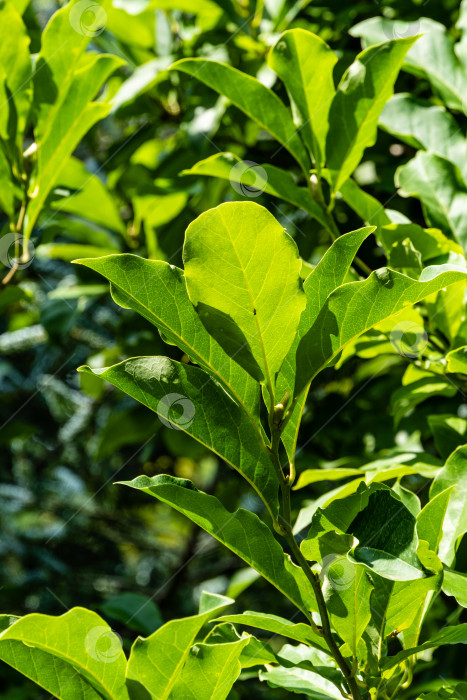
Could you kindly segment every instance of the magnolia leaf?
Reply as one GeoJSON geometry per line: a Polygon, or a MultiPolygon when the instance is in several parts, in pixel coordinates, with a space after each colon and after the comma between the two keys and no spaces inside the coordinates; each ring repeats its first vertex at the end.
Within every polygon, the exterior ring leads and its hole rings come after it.
{"type": "Polygon", "coordinates": [[[441,540],[439,546],[439,558],[448,566],[452,565],[455,556],[457,541],[467,530],[467,473],[465,466],[467,455],[467,446],[464,445],[455,450],[448,459],[445,466],[440,470],[433,483],[430,490],[430,498],[432,499],[450,487],[453,487],[445,515],[444,520],[441,540]]]}
{"type": "Polygon", "coordinates": [[[360,53],[344,75],[338,87],[329,112],[329,129],[326,146],[326,161],[331,177],[333,191],[338,192],[341,186],[350,176],[360,162],[366,148],[373,145],[376,141],[378,120],[385,104],[393,93],[394,84],[407,52],[416,40],[411,37],[386,42],[367,49],[360,53]]]}
{"type": "Polygon", "coordinates": [[[166,341],[177,346],[223,385],[226,390],[245,411],[255,429],[259,431],[259,388],[256,382],[239,366],[235,360],[231,359],[205,329],[188,297],[183,271],[165,262],[145,259],[134,255],[125,254],[105,257],[98,259],[81,260],[77,262],[98,272],[109,280],[114,300],[125,308],[131,308],[156,326],[163,334],[166,341]]]}
{"type": "Polygon", "coordinates": [[[453,596],[456,600],[458,604],[467,609],[467,574],[454,571],[454,570],[445,567],[443,577],[442,589],[445,594],[449,596],[453,596]]]}
{"type": "Polygon", "coordinates": [[[240,657],[250,642],[249,636],[232,642],[211,644],[197,644],[192,648],[183,668],[179,679],[174,686],[173,693],[174,698],[179,697],[188,700],[225,700],[243,668],[240,657]]]}
{"type": "MultiPolygon", "coordinates": [[[[286,390],[290,391],[294,385],[296,374],[296,359],[297,349],[301,340],[316,320],[329,295],[344,282],[351,265],[359,248],[363,242],[376,228],[366,227],[342,236],[335,241],[325,254],[319,263],[306,279],[303,286],[306,297],[306,306],[301,315],[297,333],[293,343],[285,359],[277,379],[276,397],[279,401],[286,390]]],[[[282,439],[290,459],[294,458],[299,427],[302,413],[306,399],[305,394],[297,403],[282,435],[282,439]]]]}
{"type": "Polygon", "coordinates": [[[416,647],[404,650],[393,656],[382,659],[381,664],[383,671],[387,671],[400,663],[406,659],[414,655],[426,650],[436,649],[440,646],[458,644],[467,644],[467,623],[454,626],[447,626],[443,628],[428,641],[416,647]]]}
{"type": "Polygon", "coordinates": [[[98,614],[76,606],[63,615],[56,617],[34,613],[18,619],[0,633],[0,659],[5,662],[61,700],[75,700],[79,697],[88,700],[129,700],[125,682],[126,660],[120,639],[98,614]]]}
{"type": "Polygon", "coordinates": [[[235,105],[267,131],[292,154],[307,172],[309,166],[306,152],[298,135],[291,114],[279,97],[255,78],[228,65],[203,58],[186,58],[178,61],[172,65],[172,69],[182,71],[196,78],[227,98],[235,105]]]}
{"type": "Polygon", "coordinates": [[[267,666],[267,671],[260,671],[259,677],[261,681],[266,681],[271,688],[282,688],[291,692],[304,695],[312,700],[328,700],[333,699],[342,700],[342,694],[337,686],[326,678],[320,675],[318,671],[314,671],[297,667],[290,668],[281,666],[267,666]]]}
{"type": "Polygon", "coordinates": [[[396,179],[400,195],[407,197],[416,197],[421,201],[427,221],[430,225],[440,229],[459,243],[466,251],[467,247],[467,222],[465,210],[467,203],[467,186],[457,165],[450,161],[435,154],[419,151],[414,159],[399,169],[396,174],[396,179]]]}
{"type": "Polygon", "coordinates": [[[259,165],[249,161],[244,161],[232,153],[225,152],[215,154],[195,164],[192,168],[184,170],[179,174],[197,176],[201,175],[221,178],[237,184],[239,193],[247,197],[256,197],[263,191],[290,203],[306,211],[327,229],[328,223],[322,209],[311,196],[309,190],[296,184],[292,174],[274,166],[267,164],[259,165]]]}
{"type": "MultiPolygon", "coordinates": [[[[185,678],[191,677],[193,669],[192,653],[192,646],[201,628],[228,606],[234,602],[233,600],[216,594],[204,592],[201,597],[199,614],[190,617],[172,620],[161,627],[147,638],[138,637],[132,647],[127,670],[128,686],[132,696],[140,692],[155,700],[167,700],[176,685],[185,678]],[[186,677],[184,664],[188,666],[186,677]]],[[[211,666],[213,659],[209,652],[205,656],[211,675],[214,670],[211,666]]],[[[211,696],[220,699],[226,696],[220,694],[211,696]]],[[[228,663],[229,654],[223,660],[228,663]]],[[[203,695],[199,698],[212,697],[203,695]]],[[[235,651],[232,658],[235,659],[235,651]]]]}
{"type": "Polygon", "coordinates": [[[131,358],[110,368],[94,369],[83,367],[79,370],[98,376],[109,382],[158,414],[165,424],[187,433],[220,456],[241,473],[262,499],[275,516],[278,509],[278,480],[272,463],[262,442],[244,412],[212,378],[199,368],[162,357],[131,358]]]}
{"type": "Polygon", "coordinates": [[[266,381],[268,388],[273,387],[274,378],[291,346],[306,300],[301,284],[300,276],[301,262],[296,245],[273,216],[264,208],[252,202],[234,202],[223,204],[202,214],[187,228],[183,254],[188,295],[207,330],[232,357],[258,381],[266,381]]]}
{"type": "Polygon", "coordinates": [[[433,552],[437,552],[441,540],[443,535],[443,523],[454,487],[454,484],[439,493],[427,503],[417,517],[417,533],[420,539],[426,541],[433,552]]]}
{"type": "Polygon", "coordinates": [[[268,63],[286,86],[293,107],[294,121],[301,133],[309,151],[318,165],[322,163],[324,157],[330,105],[335,93],[333,70],[338,58],[327,44],[319,37],[311,32],[298,28],[285,31],[269,54],[268,63]]]}
{"type": "Polygon", "coordinates": [[[371,618],[370,599],[373,586],[364,567],[353,564],[344,556],[335,556],[324,565],[321,576],[324,577],[323,585],[323,591],[332,626],[340,637],[348,646],[353,657],[357,657],[357,644],[368,624],[371,618]]]}
{"type": "Polygon", "coordinates": [[[454,50],[454,41],[447,35],[445,25],[427,18],[422,18],[415,22],[410,22],[379,17],[374,17],[353,27],[350,33],[354,36],[362,37],[364,46],[382,43],[390,36],[410,37],[415,35],[420,37],[412,47],[405,58],[404,69],[420,78],[425,78],[449,108],[460,110],[464,108],[465,98],[466,72],[454,50]]]}
{"type": "Polygon", "coordinates": [[[393,96],[386,105],[378,123],[383,129],[416,149],[422,149],[443,157],[455,163],[465,176],[467,172],[467,143],[461,132],[457,123],[453,116],[443,108],[403,93],[393,96]]]}
{"type": "Polygon", "coordinates": [[[120,482],[125,485],[141,490],[170,505],[190,519],[236,554],[257,571],[300,609],[305,615],[309,611],[317,611],[317,604],[306,577],[302,570],[291,562],[267,526],[254,514],[241,508],[233,513],[225,509],[217,498],[198,491],[190,481],[164,475],[151,478],[142,476],[130,482],[120,482]]]}
{"type": "Polygon", "coordinates": [[[465,279],[467,271],[448,265],[426,267],[423,271],[419,280],[415,280],[400,273],[383,268],[372,273],[366,280],[345,284],[331,293],[311,326],[301,339],[297,349],[297,371],[295,385],[295,395],[299,395],[318,373],[337,356],[340,351],[346,344],[382,321],[408,306],[414,304],[448,285],[465,279]]]}
{"type": "Polygon", "coordinates": [[[321,650],[326,653],[330,654],[323,637],[314,632],[310,626],[302,623],[294,623],[284,618],[274,615],[250,611],[246,611],[242,614],[236,615],[227,615],[222,617],[217,620],[219,622],[228,622],[267,631],[279,636],[286,637],[321,650]]]}

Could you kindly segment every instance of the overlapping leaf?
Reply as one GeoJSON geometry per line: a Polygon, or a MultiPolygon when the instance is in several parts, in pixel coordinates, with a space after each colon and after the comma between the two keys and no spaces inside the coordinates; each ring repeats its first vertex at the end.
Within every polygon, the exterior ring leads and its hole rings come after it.
{"type": "Polygon", "coordinates": [[[129,700],[125,682],[126,659],[119,639],[104,620],[93,612],[80,608],[73,608],[62,616],[56,617],[39,614],[31,614],[19,619],[0,633],[0,659],[7,663],[61,700],[74,700],[78,697],[87,700],[97,700],[102,697],[108,700],[129,700]]]}
{"type": "Polygon", "coordinates": [[[187,228],[183,254],[188,295],[208,331],[228,353],[258,381],[265,381],[269,389],[274,386],[274,379],[291,345],[306,302],[300,279],[301,262],[296,245],[276,219],[264,208],[252,202],[224,203],[200,216],[187,228]]]}

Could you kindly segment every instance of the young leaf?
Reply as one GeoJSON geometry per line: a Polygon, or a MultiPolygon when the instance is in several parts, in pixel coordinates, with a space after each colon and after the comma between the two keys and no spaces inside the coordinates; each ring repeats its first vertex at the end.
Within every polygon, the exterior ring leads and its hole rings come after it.
{"type": "Polygon", "coordinates": [[[151,478],[142,476],[130,482],[120,482],[125,485],[141,490],[170,505],[190,519],[235,553],[249,565],[255,569],[305,614],[309,611],[317,611],[317,604],[304,573],[286,556],[270,530],[256,515],[241,508],[232,513],[225,509],[218,499],[198,491],[190,481],[162,475],[151,478]]]}
{"type": "MultiPolygon", "coordinates": [[[[154,700],[168,700],[175,686],[183,676],[184,664],[189,663],[190,655],[195,639],[204,624],[215,617],[226,607],[234,602],[233,600],[216,594],[204,592],[201,597],[199,614],[190,617],[172,620],[164,625],[147,638],[138,637],[132,647],[127,670],[128,687],[132,697],[142,693],[145,698],[145,693],[154,700]]],[[[213,695],[220,699],[226,696],[218,695],[213,695]]]]}
{"type": "Polygon", "coordinates": [[[180,678],[175,685],[173,691],[173,698],[181,697],[185,700],[225,700],[243,668],[240,660],[240,656],[250,642],[249,636],[232,642],[211,644],[196,644],[191,651],[182,670],[180,678]]]}
{"type": "Polygon", "coordinates": [[[336,290],[330,295],[306,334],[302,337],[297,350],[297,370],[295,386],[295,395],[299,395],[312,379],[330,362],[334,359],[346,344],[385,319],[395,314],[406,306],[412,305],[448,285],[465,279],[467,272],[449,265],[426,267],[417,281],[400,273],[383,268],[374,272],[365,280],[344,285],[336,290]]]}
{"type": "Polygon", "coordinates": [[[421,201],[426,219],[430,225],[440,229],[447,235],[458,241],[463,248],[467,251],[467,217],[466,213],[467,201],[467,186],[458,167],[454,163],[434,154],[421,151],[413,159],[399,169],[396,174],[396,180],[402,196],[409,197],[415,197],[421,201]]]}
{"type": "Polygon", "coordinates": [[[259,675],[260,679],[267,682],[270,687],[275,688],[282,688],[289,691],[303,695],[312,700],[342,700],[343,696],[339,688],[334,683],[323,677],[317,671],[294,667],[272,666],[267,666],[267,671],[261,671],[259,675]]]}
{"type": "Polygon", "coordinates": [[[296,128],[289,111],[277,95],[253,77],[228,65],[203,58],[189,58],[180,60],[173,64],[172,69],[179,70],[191,75],[226,97],[235,105],[267,131],[292,154],[301,165],[307,173],[309,166],[309,162],[307,154],[297,133],[296,128]]]}
{"type": "Polygon", "coordinates": [[[306,188],[297,185],[291,173],[268,164],[256,165],[243,161],[233,153],[217,153],[195,164],[192,168],[182,171],[180,175],[202,175],[220,178],[239,184],[247,197],[250,191],[263,191],[290,203],[306,211],[326,228],[328,224],[321,207],[315,202],[306,188]]]}
{"type": "MultiPolygon", "coordinates": [[[[13,139],[21,149],[23,135],[27,120],[32,96],[32,62],[29,52],[30,38],[18,10],[12,2],[4,2],[0,7],[0,24],[4,29],[0,46],[0,75],[4,74],[8,93],[14,105],[15,119],[13,139]]],[[[8,113],[6,105],[2,103],[1,112],[8,113]]]]}
{"type": "Polygon", "coordinates": [[[302,623],[294,623],[284,618],[274,615],[250,611],[246,611],[242,614],[236,615],[227,615],[222,617],[217,620],[219,622],[228,622],[239,625],[249,626],[273,633],[273,634],[288,638],[313,647],[330,654],[323,637],[314,632],[310,626],[302,623]]]}
{"type": "Polygon", "coordinates": [[[379,121],[379,126],[388,132],[416,149],[423,149],[447,159],[456,164],[464,175],[467,175],[467,143],[456,121],[451,114],[441,107],[400,92],[391,98],[385,107],[379,121]]]}
{"type": "Polygon", "coordinates": [[[428,641],[414,648],[403,650],[394,656],[388,657],[382,660],[381,664],[383,671],[387,671],[413,655],[422,651],[434,649],[444,645],[461,644],[467,644],[467,624],[460,624],[456,626],[447,626],[443,628],[428,641]]]}
{"type": "Polygon", "coordinates": [[[85,366],[79,369],[101,377],[149,408],[178,429],[182,430],[212,450],[240,472],[256,491],[275,516],[278,508],[278,482],[274,468],[265,448],[244,412],[202,369],[161,357],[144,357],[130,359],[107,369],[91,369],[85,366]],[[182,409],[182,415],[177,415],[177,410],[182,409]]]}
{"type": "Polygon", "coordinates": [[[333,70],[337,60],[336,55],[323,40],[311,32],[299,28],[285,31],[269,54],[268,59],[269,65],[286,86],[293,107],[295,123],[302,134],[308,149],[317,164],[321,165],[324,157],[330,105],[335,93],[333,70]]]}
{"type": "MultiPolygon", "coordinates": [[[[353,260],[359,248],[368,235],[374,231],[375,227],[366,227],[344,235],[337,239],[305,281],[303,287],[306,297],[306,306],[301,315],[297,333],[293,343],[285,359],[277,378],[276,397],[282,397],[286,389],[290,391],[294,384],[296,373],[296,355],[300,340],[314,323],[329,294],[344,282],[353,260]]],[[[294,457],[299,426],[306,396],[303,396],[297,404],[281,436],[290,459],[294,457]]]]}
{"type": "MultiPolygon", "coordinates": [[[[25,218],[25,238],[29,237],[46,199],[55,183],[66,161],[88,130],[99,120],[106,116],[110,109],[110,104],[104,100],[92,101],[108,77],[124,62],[116,56],[102,54],[98,55],[86,53],[79,64],[79,70],[72,86],[62,98],[58,100],[52,111],[47,113],[47,121],[46,125],[39,122],[35,135],[38,147],[37,156],[29,187],[29,195],[31,199],[25,218]]],[[[78,34],[72,29],[73,34],[78,34]]],[[[62,37],[59,42],[63,43],[62,37]]]]}
{"type": "Polygon", "coordinates": [[[430,489],[430,498],[433,498],[450,487],[453,486],[443,525],[442,537],[439,547],[439,558],[446,564],[450,566],[454,560],[458,538],[467,532],[467,473],[465,467],[465,461],[467,457],[467,446],[464,445],[455,450],[448,459],[445,466],[440,470],[430,489]]]}
{"type": "Polygon", "coordinates": [[[329,112],[329,129],[326,145],[326,161],[331,177],[333,191],[338,192],[341,186],[350,176],[360,162],[366,148],[373,145],[376,140],[378,121],[383,108],[393,92],[394,84],[407,52],[416,40],[411,37],[386,42],[367,49],[358,55],[356,60],[345,73],[338,87],[329,112]]]}
{"type": "Polygon", "coordinates": [[[357,644],[370,621],[371,616],[370,599],[373,587],[364,567],[355,565],[343,556],[336,556],[324,569],[323,591],[332,626],[337,633],[348,646],[354,659],[357,657],[357,644]]]}
{"type": "Polygon", "coordinates": [[[424,78],[430,83],[435,93],[439,95],[448,107],[457,110],[463,110],[465,101],[466,71],[456,55],[453,40],[447,35],[445,25],[427,18],[422,18],[416,23],[398,20],[394,21],[383,17],[374,17],[353,27],[350,33],[363,38],[363,44],[367,46],[385,41],[388,36],[400,36],[407,37],[416,34],[421,36],[407,54],[404,65],[404,69],[420,78],[424,78]]]}
{"type": "Polygon", "coordinates": [[[306,300],[301,284],[300,276],[301,262],[296,245],[273,216],[264,208],[252,202],[226,203],[199,216],[187,229],[183,254],[188,295],[208,331],[231,356],[258,381],[266,381],[268,388],[273,389],[275,377],[292,343],[306,300]]]}
{"type": "Polygon", "coordinates": [[[443,535],[443,523],[454,487],[454,484],[439,493],[427,503],[417,517],[417,533],[420,539],[429,543],[430,549],[436,553],[443,535]]]}
{"type": "Polygon", "coordinates": [[[225,387],[227,391],[245,411],[255,429],[259,431],[259,387],[246,371],[227,355],[217,342],[206,331],[188,297],[183,271],[162,261],[146,260],[135,255],[123,254],[88,260],[84,259],[76,262],[96,271],[108,279],[111,284],[111,291],[115,302],[126,308],[131,308],[156,326],[168,342],[176,345],[225,387]]]}
{"type": "Polygon", "coordinates": [[[467,574],[454,571],[454,570],[444,567],[442,589],[445,594],[449,596],[453,596],[456,600],[458,604],[467,609],[467,574]]]}
{"type": "Polygon", "coordinates": [[[19,619],[0,633],[0,659],[7,663],[61,700],[75,700],[79,697],[88,700],[103,698],[107,700],[129,700],[125,682],[126,659],[119,639],[103,619],[93,612],[77,607],[58,617],[33,613],[19,619]]]}

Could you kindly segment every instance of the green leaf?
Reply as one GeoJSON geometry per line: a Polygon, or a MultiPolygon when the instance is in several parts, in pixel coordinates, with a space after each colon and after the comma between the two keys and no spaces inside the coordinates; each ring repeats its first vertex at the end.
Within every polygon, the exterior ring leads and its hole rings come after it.
{"type": "MultiPolygon", "coordinates": [[[[294,385],[296,373],[296,354],[299,343],[316,320],[328,296],[344,282],[353,260],[360,246],[370,233],[374,231],[374,227],[366,227],[344,235],[337,239],[328,250],[316,267],[305,280],[303,287],[306,297],[306,306],[301,315],[297,333],[280,371],[277,380],[276,397],[279,401],[286,390],[290,391],[294,385]]],[[[306,399],[305,394],[297,404],[282,434],[282,439],[290,459],[294,458],[299,427],[302,413],[306,399]]]]}
{"type": "Polygon", "coordinates": [[[189,58],[180,60],[173,64],[172,69],[179,70],[191,75],[226,97],[235,105],[267,131],[293,155],[307,173],[309,166],[308,157],[297,133],[295,125],[288,109],[276,94],[253,77],[228,65],[203,58],[189,58]]]}
{"type": "Polygon", "coordinates": [[[344,285],[336,290],[330,295],[309,329],[300,341],[297,351],[297,370],[295,386],[295,395],[299,395],[308,384],[328,363],[334,359],[346,344],[385,319],[395,314],[407,306],[412,305],[448,285],[465,279],[466,271],[447,265],[445,266],[431,266],[424,269],[418,281],[399,273],[383,268],[374,272],[365,280],[344,285]]]}
{"type": "Polygon", "coordinates": [[[338,192],[341,186],[350,176],[360,162],[366,148],[373,145],[376,141],[378,120],[385,104],[392,95],[394,84],[407,52],[416,40],[412,37],[390,41],[368,49],[359,54],[354,62],[345,73],[338,87],[329,112],[329,129],[326,146],[326,161],[331,177],[333,191],[338,192]]]}
{"type": "Polygon", "coordinates": [[[443,525],[454,485],[452,485],[439,493],[426,504],[417,517],[417,533],[420,539],[429,543],[430,549],[436,553],[443,535],[443,525]]]}
{"type": "Polygon", "coordinates": [[[301,694],[313,700],[326,700],[333,699],[342,700],[342,694],[335,684],[320,675],[317,671],[313,671],[297,667],[288,668],[280,666],[267,666],[268,670],[260,672],[259,676],[261,681],[266,681],[271,688],[282,688],[291,692],[301,694]]]}
{"type": "Polygon", "coordinates": [[[467,574],[458,572],[448,568],[444,568],[442,588],[443,592],[447,595],[455,598],[458,604],[467,609],[467,574]]]}
{"type": "Polygon", "coordinates": [[[328,225],[322,209],[312,198],[308,190],[297,185],[291,173],[271,165],[265,164],[259,165],[240,159],[236,154],[225,152],[227,153],[218,153],[196,163],[192,168],[184,170],[179,174],[197,176],[202,175],[221,178],[239,184],[241,192],[246,197],[255,196],[263,191],[290,203],[306,211],[326,228],[328,225]]]}
{"type": "Polygon", "coordinates": [[[77,215],[125,235],[125,227],[109,191],[97,176],[90,173],[81,161],[71,156],[62,169],[58,178],[58,185],[61,191],[65,190],[60,198],[51,203],[51,208],[77,215]]]}
{"type": "Polygon", "coordinates": [[[295,124],[301,133],[309,151],[318,165],[322,163],[324,157],[330,105],[335,93],[333,70],[338,58],[323,40],[311,32],[298,28],[284,32],[268,56],[268,64],[286,86],[293,108],[295,124]]]}
{"type": "Polygon", "coordinates": [[[183,668],[180,678],[175,685],[173,691],[173,697],[179,697],[188,700],[224,700],[228,695],[234,683],[240,674],[242,667],[240,656],[250,641],[249,636],[229,643],[203,644],[197,644],[192,649],[183,668]]]}
{"type": "MultiPolygon", "coordinates": [[[[7,90],[14,106],[14,128],[13,139],[21,149],[23,136],[27,121],[32,95],[32,62],[29,52],[30,39],[18,9],[10,2],[3,2],[0,8],[0,24],[4,29],[0,46],[0,75],[4,74],[6,80],[7,90]]],[[[7,112],[4,104],[2,104],[2,111],[7,112]]],[[[10,114],[12,111],[12,106],[10,106],[10,114]]]]}
{"type": "Polygon", "coordinates": [[[224,351],[205,329],[188,297],[183,271],[162,261],[146,260],[137,256],[125,254],[90,260],[82,260],[76,261],[98,272],[109,280],[114,300],[125,308],[131,308],[156,326],[162,333],[167,342],[177,345],[185,353],[220,382],[239,405],[243,407],[255,429],[259,431],[259,388],[255,381],[233,360],[224,351]]]}
{"type": "Polygon", "coordinates": [[[274,615],[246,610],[243,614],[223,616],[216,621],[221,622],[229,622],[237,625],[241,625],[267,631],[279,636],[286,637],[321,650],[326,653],[330,654],[323,637],[315,633],[310,626],[302,623],[294,623],[287,619],[274,615]]]}
{"type": "Polygon", "coordinates": [[[439,547],[439,558],[450,567],[454,559],[457,541],[467,530],[467,475],[465,467],[465,461],[467,457],[467,446],[464,445],[455,450],[448,459],[445,466],[440,470],[431,487],[430,494],[431,499],[452,486],[453,487],[444,520],[443,535],[439,547]]]}
{"type": "MultiPolygon", "coordinates": [[[[221,611],[234,602],[233,600],[216,594],[204,592],[201,597],[199,614],[190,617],[172,620],[161,627],[147,638],[138,637],[132,647],[127,670],[128,685],[131,695],[136,695],[140,692],[155,700],[167,700],[178,682],[183,678],[184,664],[188,664],[188,675],[192,669],[191,656],[190,652],[197,636],[203,626],[210,620],[217,616],[221,611]]],[[[223,698],[222,694],[214,697],[223,698]]]]}
{"type": "Polygon", "coordinates": [[[391,220],[384,206],[375,198],[360,188],[354,180],[350,178],[340,186],[340,193],[345,202],[359,215],[362,220],[369,224],[380,226],[384,226],[390,224],[391,220]]]}
{"type": "Polygon", "coordinates": [[[357,643],[360,639],[369,622],[371,617],[370,598],[373,587],[364,567],[355,565],[344,556],[331,555],[323,569],[321,576],[324,576],[323,587],[323,592],[333,628],[350,649],[353,657],[357,657],[357,643]]]}
{"type": "Polygon", "coordinates": [[[33,613],[19,619],[0,634],[0,659],[7,663],[61,700],[75,700],[79,697],[88,700],[103,698],[107,700],[129,700],[125,682],[126,659],[119,639],[103,619],[93,612],[77,607],[58,617],[33,613]]]}
{"type": "Polygon", "coordinates": [[[252,202],[234,202],[223,204],[199,216],[187,229],[183,254],[188,295],[208,331],[226,351],[258,381],[266,381],[268,388],[274,387],[274,378],[291,346],[306,300],[301,284],[300,276],[301,262],[296,245],[273,216],[264,208],[252,202]]]}
{"type": "Polygon", "coordinates": [[[467,644],[467,623],[451,627],[447,626],[443,628],[431,639],[424,643],[416,647],[409,649],[405,649],[394,656],[388,657],[382,660],[381,664],[383,671],[387,671],[413,655],[422,651],[434,649],[444,645],[461,644],[467,644]]]}
{"type": "MultiPolygon", "coordinates": [[[[428,424],[433,436],[437,451],[445,461],[453,451],[458,447],[466,443],[467,435],[467,420],[454,415],[446,414],[448,415],[434,415],[428,416],[428,424]]],[[[454,358],[450,357],[454,355],[456,361],[460,354],[455,355],[456,350],[446,356],[448,372],[455,371],[460,371],[459,369],[453,370],[453,366],[452,362],[454,358]]],[[[467,373],[467,357],[465,353],[466,348],[461,348],[458,350],[464,350],[463,354],[466,358],[466,363],[463,369],[467,373]]]]}
{"type": "MultiPolygon", "coordinates": [[[[93,101],[107,78],[125,62],[117,56],[84,52],[90,40],[89,32],[79,31],[82,11],[79,5],[79,0],[75,0],[54,14],[43,34],[41,50],[37,60],[34,82],[34,96],[37,118],[34,133],[38,149],[28,191],[30,199],[25,218],[24,235],[28,239],[47,198],[67,160],[88,130],[99,120],[106,116],[110,110],[110,103],[104,98],[93,101]]],[[[96,18],[105,18],[105,10],[108,0],[100,0],[101,9],[96,9],[96,18]]]]}
{"type": "Polygon", "coordinates": [[[459,260],[459,255],[463,255],[461,247],[456,243],[448,238],[439,229],[425,229],[415,224],[394,223],[387,225],[381,226],[378,232],[379,238],[389,258],[396,246],[403,244],[408,238],[418,253],[420,253],[423,263],[434,264],[450,262],[451,253],[456,260],[459,260]]]}
{"type": "Polygon", "coordinates": [[[409,94],[400,93],[393,96],[386,105],[378,123],[383,129],[416,149],[423,149],[447,159],[456,164],[465,176],[467,172],[467,142],[453,116],[443,108],[413,97],[409,94]]]}
{"type": "Polygon", "coordinates": [[[395,36],[408,37],[415,34],[421,36],[407,54],[404,65],[404,69],[420,78],[427,79],[435,93],[439,95],[447,107],[459,110],[464,110],[465,96],[466,73],[454,50],[454,44],[451,38],[447,35],[445,25],[423,17],[416,22],[396,21],[380,17],[374,17],[353,27],[350,33],[354,36],[362,37],[365,47],[386,40],[388,36],[395,36]]]}
{"type": "Polygon", "coordinates": [[[197,524],[256,570],[305,614],[310,610],[317,611],[317,604],[308,582],[302,570],[291,562],[290,558],[286,556],[270,530],[256,515],[241,508],[231,514],[215,497],[199,492],[190,481],[163,475],[151,478],[142,476],[130,482],[120,482],[126,485],[145,492],[170,505],[197,524]]]}
{"type": "Polygon", "coordinates": [[[262,499],[275,516],[278,508],[278,480],[272,463],[258,435],[244,412],[217,383],[201,369],[162,357],[143,357],[130,359],[106,369],[79,368],[109,382],[159,415],[166,424],[187,433],[220,456],[241,473],[262,499]]]}
{"type": "MultiPolygon", "coordinates": [[[[452,373],[456,373],[467,374],[467,346],[462,346],[450,352],[446,355],[446,360],[447,364],[446,367],[448,372],[452,373]]],[[[463,439],[461,442],[465,442],[463,439]]]]}
{"type": "Polygon", "coordinates": [[[163,623],[159,609],[153,600],[142,594],[128,591],[128,592],[121,593],[106,600],[100,608],[104,615],[121,622],[131,629],[148,634],[150,634],[160,627],[163,623]]]}
{"type": "Polygon", "coordinates": [[[467,251],[467,216],[466,212],[467,202],[467,186],[457,165],[439,156],[421,151],[412,160],[397,171],[396,178],[400,194],[405,197],[415,197],[421,201],[426,219],[430,225],[440,229],[459,243],[467,251]]]}

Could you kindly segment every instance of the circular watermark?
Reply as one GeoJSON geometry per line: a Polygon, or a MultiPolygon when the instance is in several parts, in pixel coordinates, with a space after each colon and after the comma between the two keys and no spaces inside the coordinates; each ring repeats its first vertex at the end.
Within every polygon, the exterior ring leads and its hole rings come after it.
{"type": "Polygon", "coordinates": [[[195,416],[195,408],[193,402],[184,395],[176,393],[171,393],[166,395],[159,401],[156,409],[160,420],[166,427],[177,430],[186,430],[192,423],[195,416]]]}
{"type": "Polygon", "coordinates": [[[5,267],[12,269],[23,269],[28,267],[33,261],[35,249],[34,245],[28,238],[28,240],[21,234],[10,232],[0,238],[0,263],[5,267]]]}
{"type": "Polygon", "coordinates": [[[325,556],[321,563],[320,579],[323,583],[325,579],[334,590],[339,591],[347,589],[353,584],[355,577],[355,565],[350,562],[345,555],[339,554],[330,554],[325,556]]]}
{"type": "Polygon", "coordinates": [[[230,172],[229,178],[231,186],[235,191],[243,196],[253,198],[260,196],[265,189],[268,179],[267,174],[264,168],[252,161],[240,161],[233,166],[230,172]]]}
{"type": "Polygon", "coordinates": [[[95,660],[104,663],[112,663],[118,659],[122,651],[122,641],[119,635],[106,626],[96,626],[87,633],[85,640],[85,648],[87,653],[95,660]]]}
{"type": "Polygon", "coordinates": [[[421,34],[421,25],[419,21],[411,22],[396,21],[392,22],[383,22],[382,24],[384,33],[388,39],[392,40],[407,38],[421,34]]]}
{"type": "Polygon", "coordinates": [[[394,326],[390,333],[389,338],[391,343],[394,348],[401,356],[411,358],[417,358],[423,353],[427,346],[428,342],[428,336],[424,328],[416,322],[410,321],[402,321],[394,326]]]}
{"type": "Polygon", "coordinates": [[[70,8],[69,20],[72,27],[76,32],[84,36],[91,37],[97,36],[103,32],[105,28],[107,20],[107,16],[106,12],[102,6],[92,0],[80,0],[70,8]]]}

